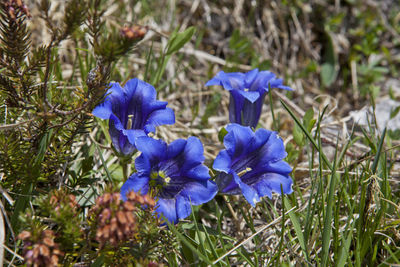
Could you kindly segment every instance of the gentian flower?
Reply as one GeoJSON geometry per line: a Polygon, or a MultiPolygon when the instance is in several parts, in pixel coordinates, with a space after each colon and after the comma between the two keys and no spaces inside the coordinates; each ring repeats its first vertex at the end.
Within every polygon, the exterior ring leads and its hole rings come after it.
{"type": "Polygon", "coordinates": [[[113,145],[117,152],[126,156],[132,154],[135,150],[135,139],[140,136],[145,136],[150,132],[154,132],[156,126],[167,124],[173,124],[175,120],[173,109],[166,108],[167,102],[156,101],[156,91],[153,86],[136,78],[128,81],[123,88],[117,83],[111,83],[104,101],[93,110],[93,115],[102,119],[109,119],[109,131],[113,145]]]}
{"type": "Polygon", "coordinates": [[[272,192],[281,193],[281,186],[285,194],[292,194],[292,180],[289,175],[292,170],[288,163],[282,160],[287,156],[282,139],[274,132],[263,129],[258,129],[255,133],[249,127],[245,127],[237,124],[230,124],[225,128],[228,132],[224,138],[225,150],[220,151],[213,164],[214,169],[220,171],[216,179],[219,188],[222,193],[231,194],[238,194],[242,193],[248,202],[253,206],[264,196],[272,197],[272,192]]]}
{"type": "Polygon", "coordinates": [[[204,160],[203,147],[199,139],[195,137],[189,137],[187,140],[181,139],[176,140],[168,145],[165,142],[147,137],[139,137],[136,142],[137,149],[143,153],[135,160],[136,173],[132,174],[122,187],[121,192],[122,198],[126,200],[126,194],[131,191],[138,192],[142,194],[149,194],[157,199],[156,208],[156,212],[163,215],[170,223],[175,223],[191,214],[191,204],[198,205],[208,202],[216,195],[218,188],[216,184],[210,180],[209,170],[206,166],[202,164],[204,160]]]}
{"type": "Polygon", "coordinates": [[[237,123],[244,126],[250,126],[254,128],[257,126],[261,113],[264,99],[270,88],[277,88],[287,90],[293,90],[292,88],[283,85],[283,80],[276,78],[275,74],[269,71],[259,71],[257,68],[246,73],[235,72],[231,73],[226,73],[221,71],[213,78],[206,83],[206,86],[217,85],[223,86],[227,90],[230,92],[229,117],[231,123],[237,123]]]}

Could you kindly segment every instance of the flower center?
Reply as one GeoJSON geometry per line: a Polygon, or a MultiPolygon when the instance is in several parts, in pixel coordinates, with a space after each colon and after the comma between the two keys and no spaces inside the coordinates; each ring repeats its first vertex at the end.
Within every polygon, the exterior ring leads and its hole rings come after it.
{"type": "Polygon", "coordinates": [[[252,168],[248,167],[245,167],[247,168],[243,170],[238,173],[238,176],[241,177],[248,172],[252,171],[252,168]]]}
{"type": "Polygon", "coordinates": [[[125,128],[128,130],[132,129],[133,122],[133,118],[134,116],[135,115],[132,114],[128,115],[127,127],[125,128]]]}
{"type": "Polygon", "coordinates": [[[244,91],[247,92],[249,91],[249,88],[245,88],[244,91]]]}
{"type": "Polygon", "coordinates": [[[161,189],[166,186],[171,182],[171,178],[167,176],[165,172],[160,170],[159,171],[155,171],[151,172],[149,184],[152,187],[156,188],[161,189]]]}
{"type": "Polygon", "coordinates": [[[171,179],[169,176],[167,176],[165,172],[161,170],[157,170],[159,171],[152,171],[150,175],[149,188],[150,186],[149,192],[150,196],[155,198],[158,196],[162,196],[166,194],[166,188],[170,185],[171,179]]]}

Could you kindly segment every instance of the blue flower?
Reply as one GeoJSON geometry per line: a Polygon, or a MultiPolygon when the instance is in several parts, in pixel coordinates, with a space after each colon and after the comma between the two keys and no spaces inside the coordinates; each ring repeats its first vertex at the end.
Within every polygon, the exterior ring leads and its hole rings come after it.
{"type": "Polygon", "coordinates": [[[237,124],[230,124],[225,128],[228,132],[224,138],[225,150],[220,151],[215,160],[213,166],[214,169],[220,171],[216,181],[221,192],[228,194],[238,194],[242,193],[248,202],[253,206],[264,196],[272,197],[272,192],[281,193],[281,185],[283,189],[283,193],[288,194],[292,193],[292,180],[289,175],[292,170],[288,163],[282,160],[287,156],[282,139],[274,132],[263,129],[258,129],[255,133],[249,127],[245,127],[237,124]]]}
{"type": "Polygon", "coordinates": [[[217,85],[223,86],[227,90],[230,92],[229,115],[230,122],[246,126],[256,127],[260,118],[264,99],[270,88],[277,88],[287,90],[293,90],[292,88],[283,85],[283,80],[276,78],[275,74],[269,71],[259,71],[257,68],[246,73],[235,72],[233,73],[227,73],[220,71],[216,76],[206,83],[206,86],[217,85]]]}
{"type": "Polygon", "coordinates": [[[181,139],[176,140],[168,145],[165,142],[147,137],[139,137],[136,142],[137,149],[143,153],[135,160],[136,173],[132,174],[122,187],[121,192],[122,198],[126,201],[126,194],[130,191],[140,192],[143,194],[151,193],[149,194],[157,199],[157,205],[156,212],[163,215],[170,223],[175,223],[191,214],[191,204],[198,205],[208,202],[216,195],[218,188],[216,184],[210,180],[209,170],[206,166],[202,164],[204,160],[203,147],[199,139],[195,137],[189,137],[187,140],[181,139]]]}
{"type": "Polygon", "coordinates": [[[136,138],[140,136],[145,136],[150,132],[154,132],[156,126],[167,124],[173,124],[175,120],[173,109],[166,108],[167,102],[156,101],[156,91],[153,86],[136,78],[128,81],[123,88],[117,83],[111,83],[105,100],[92,111],[93,115],[102,119],[109,119],[109,131],[113,145],[117,152],[123,155],[129,155],[133,153],[136,147],[135,142],[136,138]]]}

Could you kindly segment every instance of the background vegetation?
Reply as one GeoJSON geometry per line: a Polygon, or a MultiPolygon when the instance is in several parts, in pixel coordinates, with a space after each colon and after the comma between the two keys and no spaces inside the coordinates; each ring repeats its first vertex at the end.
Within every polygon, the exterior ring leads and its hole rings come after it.
{"type": "MultiPolygon", "coordinates": [[[[384,117],[374,115],[379,102],[390,99],[396,104],[383,115],[396,120],[400,107],[399,58],[400,40],[400,5],[394,0],[305,1],[301,0],[272,1],[252,0],[193,1],[177,0],[149,1],[105,0],[33,1],[7,0],[0,5],[0,188],[1,196],[0,236],[4,245],[0,251],[2,264],[10,266],[25,264],[79,266],[121,265],[148,266],[396,266],[400,265],[400,173],[399,154],[400,126],[377,127],[384,117]],[[102,99],[110,81],[124,82],[135,76],[154,85],[159,98],[168,102],[176,116],[176,125],[159,127],[156,136],[168,142],[193,135],[201,139],[205,148],[206,164],[210,165],[222,146],[217,134],[228,121],[228,93],[219,87],[204,87],[205,83],[220,70],[244,72],[255,68],[272,70],[296,91],[271,91],[259,126],[277,131],[285,141],[288,154],[287,160],[293,168],[294,194],[265,198],[254,209],[241,197],[220,197],[200,207],[194,207],[192,216],[176,225],[160,226],[149,210],[142,211],[137,205],[144,200],[132,195],[132,206],[119,205],[118,190],[124,181],[121,163],[111,149],[106,122],[94,119],[90,112],[102,99]],[[135,211],[134,222],[115,244],[103,238],[105,226],[98,216],[105,208],[114,214],[135,211]],[[350,112],[369,107],[370,114],[362,126],[350,112]]],[[[133,158],[127,166],[134,171],[133,158]]],[[[106,234],[118,236],[118,229],[106,234]]]]}

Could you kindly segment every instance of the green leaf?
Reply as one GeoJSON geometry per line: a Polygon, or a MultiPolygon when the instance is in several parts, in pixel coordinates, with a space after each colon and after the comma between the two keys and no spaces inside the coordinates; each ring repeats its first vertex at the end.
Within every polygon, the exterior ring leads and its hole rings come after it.
{"type": "Polygon", "coordinates": [[[210,265],[212,264],[211,262],[206,255],[204,255],[200,252],[198,248],[194,247],[188,239],[176,229],[175,225],[171,224],[168,220],[165,220],[168,225],[168,227],[175,235],[180,242],[186,245],[188,249],[192,251],[192,253],[193,253],[198,256],[201,260],[210,265]]]}
{"type": "Polygon", "coordinates": [[[327,39],[326,48],[324,56],[324,63],[322,64],[321,71],[320,76],[321,74],[321,81],[323,85],[327,87],[331,85],[335,80],[338,74],[339,67],[338,64],[338,57],[334,47],[334,45],[332,37],[332,33],[328,30],[326,29],[325,31],[327,39]]]}
{"type": "Polygon", "coordinates": [[[227,136],[225,135],[229,133],[228,132],[224,127],[222,128],[221,129],[218,134],[218,138],[221,143],[223,143],[224,137],[227,136]]]}
{"type": "Polygon", "coordinates": [[[221,99],[222,97],[220,93],[216,92],[215,92],[212,97],[209,103],[207,104],[206,109],[203,116],[202,115],[201,122],[204,126],[205,125],[208,123],[208,118],[214,114],[216,114],[217,111],[220,107],[221,99]]]}
{"type": "Polygon", "coordinates": [[[400,106],[397,107],[393,110],[390,112],[390,119],[394,119],[392,118],[396,117],[400,110],[400,106]]]}
{"type": "Polygon", "coordinates": [[[310,131],[311,131],[316,122],[316,121],[314,118],[313,120],[314,112],[313,108],[311,108],[307,110],[303,118],[303,124],[309,132],[310,131]]]}
{"type": "Polygon", "coordinates": [[[50,143],[50,141],[53,131],[53,129],[50,129],[49,131],[44,134],[40,141],[39,148],[38,152],[33,165],[34,165],[34,168],[39,168],[39,166],[42,162],[45,156],[45,154],[50,143]]]}
{"type": "MultiPolygon", "coordinates": [[[[308,260],[309,257],[306,244],[303,233],[300,223],[299,219],[296,214],[295,211],[290,211],[289,214],[290,219],[293,225],[293,227],[301,248],[308,262],[309,258],[308,260]]],[[[284,204],[286,210],[290,210],[292,207],[289,202],[287,198],[283,198],[284,204]]]]}
{"type": "Polygon", "coordinates": [[[293,138],[296,144],[300,146],[303,146],[304,144],[304,136],[300,127],[296,124],[294,124],[293,131],[293,138]]]}
{"type": "Polygon", "coordinates": [[[101,254],[100,255],[100,256],[96,258],[96,259],[91,265],[91,267],[98,267],[103,266],[104,262],[104,259],[105,257],[103,253],[101,254]]]}
{"type": "Polygon", "coordinates": [[[168,43],[168,48],[166,54],[167,55],[171,55],[176,52],[186,44],[192,37],[196,30],[194,26],[190,27],[184,31],[180,33],[174,33],[171,37],[168,43]]]}
{"type": "Polygon", "coordinates": [[[321,80],[323,85],[325,86],[329,86],[333,83],[336,78],[337,73],[335,72],[335,68],[333,64],[329,62],[325,62],[327,63],[323,63],[321,69],[321,80]]]}

